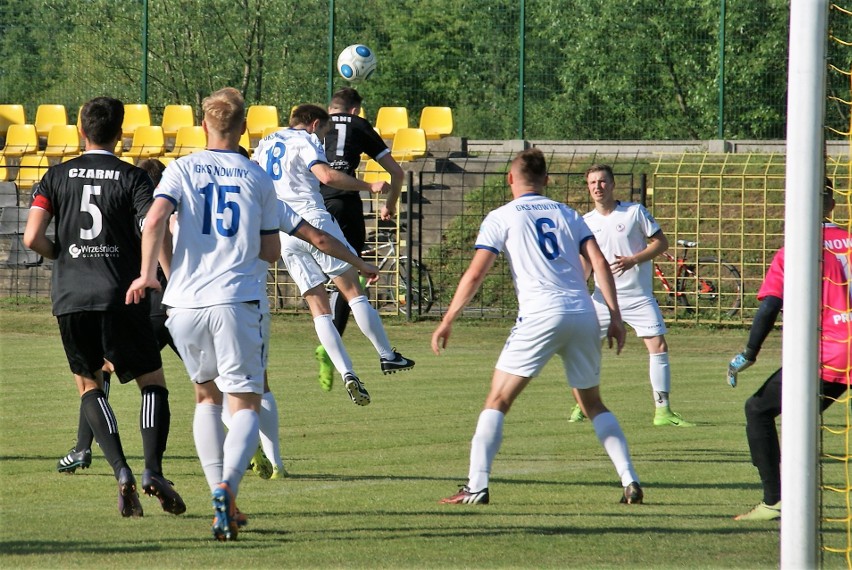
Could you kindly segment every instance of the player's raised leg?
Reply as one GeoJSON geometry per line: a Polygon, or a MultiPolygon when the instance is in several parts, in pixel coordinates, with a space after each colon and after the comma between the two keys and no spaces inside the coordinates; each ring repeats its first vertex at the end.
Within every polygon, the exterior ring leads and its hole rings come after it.
{"type": "Polygon", "coordinates": [[[335,284],[343,295],[348,299],[352,314],[359,328],[373,345],[380,358],[380,366],[383,374],[389,374],[414,368],[415,362],[404,357],[392,347],[378,313],[369,302],[358,278],[358,272],[351,266],[347,271],[333,278],[335,284]]]}

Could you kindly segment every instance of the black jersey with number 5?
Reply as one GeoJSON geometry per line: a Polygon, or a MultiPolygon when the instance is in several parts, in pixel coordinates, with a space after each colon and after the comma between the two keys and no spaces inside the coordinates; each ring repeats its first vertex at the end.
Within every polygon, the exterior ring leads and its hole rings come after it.
{"type": "Polygon", "coordinates": [[[139,275],[141,264],[141,223],[152,202],[153,184],[147,173],[107,152],[94,151],[48,169],[34,193],[32,207],[44,209],[52,213],[55,222],[57,258],[53,265],[52,286],[53,314],[58,315],[86,311],[99,311],[124,307],[126,292],[131,282],[139,275]]]}
{"type": "MultiPolygon", "coordinates": [[[[365,153],[374,159],[389,152],[386,144],[369,122],[359,116],[345,113],[331,114],[331,123],[330,128],[324,139],[325,153],[331,167],[353,176],[360,162],[361,154],[365,153]]],[[[321,185],[321,192],[324,198],[359,197],[357,192],[342,190],[321,185]]]]}

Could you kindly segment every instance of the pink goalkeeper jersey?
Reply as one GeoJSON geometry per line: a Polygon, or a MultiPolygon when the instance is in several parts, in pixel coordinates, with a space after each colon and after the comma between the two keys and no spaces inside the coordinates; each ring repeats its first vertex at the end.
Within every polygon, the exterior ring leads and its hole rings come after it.
{"type": "MultiPolygon", "coordinates": [[[[825,223],[823,227],[822,300],[822,307],[820,353],[821,368],[820,375],[823,380],[831,382],[846,382],[852,363],[850,348],[852,344],[852,303],[850,303],[850,280],[852,273],[852,235],[847,231],[833,224],[825,223]]],[[[768,296],[783,298],[784,248],[781,248],[775,255],[758,294],[758,299],[761,300],[768,296]]]]}

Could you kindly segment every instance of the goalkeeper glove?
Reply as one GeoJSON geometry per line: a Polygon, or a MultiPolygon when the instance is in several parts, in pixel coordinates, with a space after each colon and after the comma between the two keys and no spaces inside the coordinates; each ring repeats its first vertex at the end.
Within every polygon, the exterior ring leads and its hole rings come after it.
{"type": "Polygon", "coordinates": [[[728,366],[727,380],[730,386],[734,389],[737,385],[737,377],[739,373],[745,370],[754,364],[755,360],[750,360],[742,353],[735,356],[730,362],[728,366]]]}

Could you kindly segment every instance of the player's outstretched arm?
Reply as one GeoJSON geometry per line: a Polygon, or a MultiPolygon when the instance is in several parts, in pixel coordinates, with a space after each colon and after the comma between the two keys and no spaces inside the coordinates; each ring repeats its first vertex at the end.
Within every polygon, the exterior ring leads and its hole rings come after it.
{"type": "Polygon", "coordinates": [[[439,356],[441,348],[446,348],[451,333],[452,323],[476,293],[496,260],[497,255],[487,249],[477,249],[471,262],[461,279],[454,294],[453,298],[441,322],[432,335],[431,346],[434,353],[439,356]]]}
{"type": "Polygon", "coordinates": [[[592,238],[584,241],[580,249],[581,254],[588,262],[596,276],[596,280],[606,303],[609,309],[611,318],[607,333],[607,345],[612,348],[614,339],[616,343],[616,353],[620,354],[626,339],[626,332],[622,321],[618,304],[615,285],[611,270],[596,241],[592,238]]]}
{"type": "Polygon", "coordinates": [[[360,191],[364,191],[376,194],[384,194],[390,192],[390,185],[384,182],[367,183],[354,177],[350,176],[344,172],[335,170],[325,163],[316,163],[311,167],[311,171],[321,183],[341,190],[360,191]]]}
{"type": "Polygon", "coordinates": [[[752,323],[746,347],[742,352],[734,356],[729,362],[726,380],[731,387],[737,387],[738,374],[754,364],[763,343],[771,331],[783,306],[783,300],[777,296],[768,295],[761,301],[752,323]]]}
{"type": "Polygon", "coordinates": [[[148,288],[159,290],[163,289],[157,277],[157,269],[158,259],[162,246],[170,216],[174,209],[172,202],[165,198],[160,197],[155,199],[147,214],[143,225],[141,254],[142,260],[139,277],[132,282],[126,294],[125,304],[137,304],[144,298],[148,288]]]}
{"type": "Polygon", "coordinates": [[[311,244],[324,253],[348,263],[355,267],[367,279],[369,283],[373,283],[378,277],[379,268],[372,264],[366,262],[351,251],[350,248],[330,234],[306,222],[302,222],[296,229],[293,235],[311,244]]]}
{"type": "Polygon", "coordinates": [[[378,163],[391,175],[390,188],[385,204],[381,207],[380,216],[382,220],[390,220],[394,218],[397,210],[397,206],[404,180],[404,171],[390,153],[387,153],[378,160],[378,163]]]}

